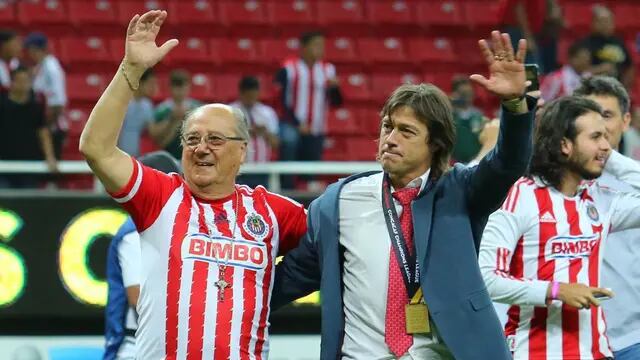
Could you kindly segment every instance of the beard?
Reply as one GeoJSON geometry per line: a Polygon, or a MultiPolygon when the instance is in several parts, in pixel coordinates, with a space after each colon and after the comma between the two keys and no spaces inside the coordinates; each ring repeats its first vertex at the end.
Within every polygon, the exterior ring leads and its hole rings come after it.
{"type": "Polygon", "coordinates": [[[580,153],[578,153],[568,159],[567,166],[568,170],[572,172],[576,173],[581,176],[584,180],[592,180],[597,178],[602,175],[602,170],[592,170],[588,169],[587,165],[593,158],[580,153]]]}

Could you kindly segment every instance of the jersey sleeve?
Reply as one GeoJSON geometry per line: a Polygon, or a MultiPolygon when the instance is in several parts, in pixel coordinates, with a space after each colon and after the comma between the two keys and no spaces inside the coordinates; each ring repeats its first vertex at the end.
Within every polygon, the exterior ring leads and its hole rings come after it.
{"type": "Polygon", "coordinates": [[[118,259],[122,272],[122,277],[124,288],[132,286],[140,285],[140,276],[141,270],[140,266],[141,260],[140,237],[137,231],[132,231],[124,236],[118,247],[118,259]]]}
{"type": "Polygon", "coordinates": [[[120,190],[116,192],[110,193],[110,196],[124,208],[131,216],[139,232],[143,231],[153,224],[159,215],[162,208],[172,194],[182,183],[178,174],[173,174],[169,175],[144,165],[132,157],[133,165],[133,171],[130,179],[126,185],[120,190]]]}
{"type": "MultiPolygon", "coordinates": [[[[640,227],[640,163],[613,150],[606,164],[606,170],[619,180],[628,184],[633,187],[635,191],[615,193],[611,208],[611,231],[613,232],[640,227]]],[[[614,192],[611,190],[600,190],[605,191],[614,192]]]]}
{"type": "Polygon", "coordinates": [[[300,240],[307,230],[307,214],[303,205],[289,198],[273,193],[267,192],[267,201],[273,210],[278,221],[280,241],[279,246],[279,255],[283,255],[297,246],[300,240]]]}
{"type": "Polygon", "coordinates": [[[522,256],[521,252],[515,255],[518,243],[532,225],[527,215],[525,203],[530,200],[526,193],[520,192],[517,183],[512,189],[504,205],[490,216],[482,236],[479,257],[479,266],[490,296],[495,302],[522,305],[544,306],[546,302],[546,295],[549,282],[533,279],[527,279],[522,276],[521,271],[517,272],[512,268],[514,263],[514,256],[522,256]]]}
{"type": "Polygon", "coordinates": [[[51,62],[49,67],[50,85],[47,95],[48,98],[47,101],[50,106],[62,106],[66,105],[67,101],[65,79],[64,73],[62,68],[58,62],[51,62]]]}

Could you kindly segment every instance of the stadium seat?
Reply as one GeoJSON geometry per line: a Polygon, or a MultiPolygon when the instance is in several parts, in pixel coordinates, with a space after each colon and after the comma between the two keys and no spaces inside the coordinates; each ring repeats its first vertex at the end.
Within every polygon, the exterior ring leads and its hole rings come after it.
{"type": "Polygon", "coordinates": [[[379,104],[383,103],[398,86],[409,83],[413,84],[417,84],[421,82],[421,76],[411,73],[406,73],[402,74],[373,74],[371,79],[372,97],[375,103],[379,104]]]}
{"type": "Polygon", "coordinates": [[[257,63],[259,64],[262,60],[260,52],[259,45],[256,41],[249,38],[238,38],[234,39],[211,39],[209,43],[211,56],[214,61],[227,66],[236,64],[251,65],[254,69],[257,63]]]}
{"type": "Polygon", "coordinates": [[[105,76],[93,73],[88,74],[82,74],[70,75],[66,77],[67,87],[67,94],[72,105],[79,103],[77,102],[84,103],[95,104],[102,92],[106,87],[107,81],[105,76]]]}
{"type": "Polygon", "coordinates": [[[375,161],[376,157],[377,149],[377,137],[369,135],[363,135],[361,136],[353,137],[349,138],[348,142],[349,160],[362,161],[375,161]]]}
{"type": "Polygon", "coordinates": [[[142,1],[120,0],[116,1],[117,5],[117,10],[116,14],[119,22],[124,25],[127,25],[135,14],[142,14],[150,10],[167,9],[167,5],[165,1],[159,0],[144,0],[142,1]]]}
{"type": "Polygon", "coordinates": [[[170,52],[163,62],[165,62],[173,66],[187,67],[199,64],[208,64],[213,62],[207,46],[207,39],[192,37],[190,38],[182,39],[178,48],[174,51],[170,52]]]}
{"type": "Polygon", "coordinates": [[[217,22],[216,14],[217,12],[212,1],[202,0],[193,0],[189,1],[179,0],[174,0],[169,2],[168,6],[169,14],[171,14],[170,21],[179,26],[186,26],[181,28],[181,30],[194,25],[205,25],[209,27],[217,22]]]}
{"type": "Polygon", "coordinates": [[[389,0],[378,0],[374,1],[369,1],[367,4],[368,21],[373,25],[411,25],[413,22],[413,15],[415,12],[414,4],[406,1],[400,0],[391,1],[389,0]]]}
{"type": "Polygon", "coordinates": [[[117,19],[115,5],[113,2],[104,0],[86,0],[84,1],[72,1],[68,2],[69,18],[72,24],[77,27],[83,27],[97,25],[117,25],[117,19]]]}
{"type": "Polygon", "coordinates": [[[354,73],[352,74],[338,74],[340,82],[340,88],[347,102],[366,102],[371,100],[371,95],[370,80],[368,75],[361,73],[354,73]]]}
{"type": "Polygon", "coordinates": [[[493,28],[499,25],[498,13],[500,8],[500,2],[476,1],[470,1],[465,3],[464,4],[464,12],[467,23],[470,27],[477,29],[484,29],[493,28]]]}
{"type": "MultiPolygon", "coordinates": [[[[458,57],[455,53],[453,44],[451,39],[442,37],[436,38],[413,38],[408,40],[408,55],[414,60],[431,63],[453,63],[457,61],[458,57]]],[[[462,59],[464,62],[466,59],[462,59]]]]}
{"type": "Polygon", "coordinates": [[[238,96],[238,84],[241,78],[241,75],[231,74],[222,74],[224,75],[215,76],[214,81],[215,84],[214,89],[214,98],[216,102],[223,102],[227,103],[236,100],[238,96]]]}
{"type": "Polygon", "coordinates": [[[334,63],[355,63],[360,62],[355,42],[352,38],[342,37],[330,38],[325,41],[325,56],[327,61],[334,63]]]}
{"type": "Polygon", "coordinates": [[[17,22],[15,7],[14,5],[9,3],[3,0],[0,4],[0,23],[4,26],[14,26],[17,22]]]}
{"type": "Polygon", "coordinates": [[[361,56],[362,60],[373,64],[398,63],[406,63],[410,61],[407,57],[402,39],[395,37],[389,37],[385,38],[362,38],[358,40],[358,47],[360,54],[366,54],[366,56],[361,56]]]}
{"type": "Polygon", "coordinates": [[[362,108],[359,113],[358,125],[361,130],[361,135],[370,138],[375,138],[379,136],[381,123],[380,113],[383,103],[378,103],[362,108]]]}
{"type": "Polygon", "coordinates": [[[325,137],[323,153],[322,159],[325,161],[346,161],[353,160],[349,158],[350,154],[349,155],[348,137],[342,136],[332,136],[330,135],[325,137]]]}
{"type": "Polygon", "coordinates": [[[195,73],[191,75],[191,89],[190,96],[195,99],[205,102],[218,101],[215,94],[215,84],[210,75],[203,73],[195,73]]]}
{"type": "Polygon", "coordinates": [[[280,64],[286,58],[298,54],[299,50],[299,42],[297,38],[293,37],[292,38],[270,39],[261,40],[259,47],[261,48],[262,60],[274,64],[280,64]]]}
{"type": "Polygon", "coordinates": [[[219,2],[219,17],[222,24],[230,29],[233,33],[237,33],[236,29],[244,29],[246,33],[243,35],[248,36],[255,33],[256,29],[264,31],[268,22],[267,18],[266,5],[260,1],[250,0],[243,1],[241,0],[229,0],[219,2]]]}
{"type": "Polygon", "coordinates": [[[631,4],[617,3],[613,8],[615,19],[616,28],[620,31],[633,32],[640,29],[640,23],[638,23],[640,16],[640,3],[631,4]]]}
{"type": "Polygon", "coordinates": [[[419,2],[417,6],[417,21],[423,26],[448,27],[446,28],[457,27],[464,28],[465,24],[462,10],[460,2],[450,0],[438,1],[419,2]]]}
{"type": "Polygon", "coordinates": [[[71,38],[67,38],[60,41],[60,60],[64,63],[70,66],[78,66],[78,64],[88,64],[93,65],[106,63],[110,64],[113,62],[113,58],[109,50],[109,45],[108,41],[99,37],[75,37],[71,38]]]}
{"type": "Polygon", "coordinates": [[[467,74],[460,73],[456,72],[436,72],[428,71],[423,74],[423,78],[424,82],[433,84],[439,88],[444,92],[448,94],[451,92],[451,83],[454,77],[458,75],[462,75],[466,76],[467,74]]]}
{"type": "Polygon", "coordinates": [[[327,135],[346,135],[355,134],[359,131],[358,124],[358,113],[356,109],[342,107],[335,109],[330,109],[327,120],[327,135]]]}
{"type": "Polygon", "coordinates": [[[270,22],[275,25],[302,25],[311,27],[316,23],[316,19],[314,15],[314,10],[312,4],[315,2],[302,0],[289,0],[287,1],[276,1],[268,3],[268,14],[270,22]]]}
{"type": "Polygon", "coordinates": [[[32,1],[21,1],[17,2],[17,13],[19,21],[22,25],[26,26],[31,29],[38,28],[43,25],[66,25],[70,22],[67,16],[67,12],[61,1],[52,0],[34,2],[32,1]]]}
{"type": "Polygon", "coordinates": [[[366,24],[362,2],[357,0],[344,0],[340,1],[319,1],[317,5],[318,17],[318,23],[327,29],[327,34],[337,34],[341,35],[348,34],[352,36],[357,34],[366,35],[368,27],[362,25],[366,24]]]}
{"type": "Polygon", "coordinates": [[[91,111],[91,107],[72,107],[65,110],[65,116],[67,120],[69,125],[68,136],[79,136],[84,128],[85,125],[91,111]]]}
{"type": "Polygon", "coordinates": [[[476,36],[471,35],[464,38],[460,38],[456,40],[454,45],[455,51],[460,67],[469,70],[473,70],[481,68],[486,71],[485,61],[479,48],[478,41],[482,38],[487,36],[487,34],[479,34],[476,36]]]}
{"type": "Polygon", "coordinates": [[[592,16],[591,7],[583,3],[568,3],[562,6],[562,11],[564,18],[565,26],[571,33],[584,35],[586,31],[589,27],[591,22],[592,16]]]}

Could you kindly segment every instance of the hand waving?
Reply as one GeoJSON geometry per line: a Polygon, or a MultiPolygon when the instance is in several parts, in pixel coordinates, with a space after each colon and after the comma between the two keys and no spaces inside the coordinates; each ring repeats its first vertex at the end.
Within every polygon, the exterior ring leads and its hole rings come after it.
{"type": "Polygon", "coordinates": [[[167,41],[159,47],[155,43],[160,28],[167,16],[167,11],[153,10],[147,12],[141,16],[136,14],[130,21],[127,31],[125,50],[125,61],[131,66],[142,71],[152,67],[157,63],[172,49],[178,44],[178,39],[172,39],[167,41]]]}
{"type": "Polygon", "coordinates": [[[491,32],[493,51],[484,39],[479,41],[479,46],[489,67],[490,78],[488,79],[481,75],[477,74],[470,75],[470,79],[482,86],[503,100],[507,100],[519,97],[525,94],[526,82],[525,70],[523,62],[525,57],[527,44],[525,39],[520,39],[517,52],[515,55],[509,35],[505,33],[501,34],[497,31],[491,32]]]}

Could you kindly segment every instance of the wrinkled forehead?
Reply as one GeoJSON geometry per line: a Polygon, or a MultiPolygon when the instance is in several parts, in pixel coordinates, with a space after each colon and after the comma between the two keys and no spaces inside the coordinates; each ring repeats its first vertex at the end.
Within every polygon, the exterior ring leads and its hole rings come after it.
{"type": "Polygon", "coordinates": [[[195,132],[202,133],[220,133],[228,136],[236,133],[236,121],[231,107],[223,104],[209,104],[201,107],[197,109],[187,117],[184,132],[186,134],[195,132]]]}

